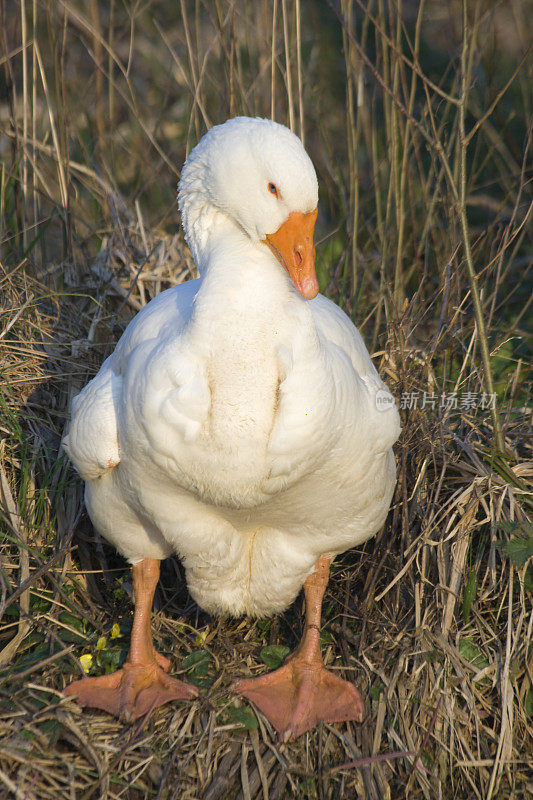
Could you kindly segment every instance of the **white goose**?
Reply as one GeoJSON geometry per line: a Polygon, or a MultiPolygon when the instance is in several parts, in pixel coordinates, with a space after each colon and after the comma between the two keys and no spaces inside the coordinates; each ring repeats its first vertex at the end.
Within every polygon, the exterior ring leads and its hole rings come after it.
{"type": "Polygon", "coordinates": [[[232,689],[255,703],[286,738],[297,736],[320,721],[362,720],[364,705],[357,688],[323,668],[319,646],[320,610],[332,557],[372,537],[385,520],[395,483],[395,461],[391,448],[400,431],[397,409],[375,369],[357,329],[337,306],[319,294],[314,265],[313,231],[317,213],[318,189],[315,170],[299,139],[285,127],[265,119],[236,118],[211,129],[191,153],[183,169],[178,195],[185,235],[202,277],[161,293],[138,314],[96,376],[73,401],[71,426],[62,444],[86,483],[86,504],[95,528],[133,564],[135,611],[129,658],[123,669],[111,675],[77,681],[65,689],[82,703],[133,719],[170,700],[195,696],[195,687],[166,675],[170,665],[153,647],[149,620],[160,560],[176,552],[184,563],[189,591],[201,607],[214,614],[264,616],[283,611],[305,587],[306,624],[301,646],[279,670],[258,678],[237,681],[232,689]]]}

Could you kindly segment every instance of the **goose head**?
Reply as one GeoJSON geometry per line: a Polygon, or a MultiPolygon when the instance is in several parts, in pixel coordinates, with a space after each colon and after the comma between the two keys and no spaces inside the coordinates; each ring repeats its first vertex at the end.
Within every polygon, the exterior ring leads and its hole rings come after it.
{"type": "Polygon", "coordinates": [[[313,233],[317,215],[318,185],[314,167],[299,138],[284,126],[266,119],[239,117],[230,120],[209,130],[190,154],[183,168],[178,189],[178,201],[186,238],[195,258],[200,251],[199,243],[206,234],[206,220],[212,219],[213,210],[231,220],[256,247],[269,249],[289,275],[299,293],[306,299],[312,299],[318,292],[318,282],[316,277],[313,233]]]}

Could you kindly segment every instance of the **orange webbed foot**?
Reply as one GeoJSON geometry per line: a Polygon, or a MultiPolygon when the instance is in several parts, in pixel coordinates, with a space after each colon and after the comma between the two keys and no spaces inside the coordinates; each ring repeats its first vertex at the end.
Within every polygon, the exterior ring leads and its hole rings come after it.
{"type": "Polygon", "coordinates": [[[340,678],[321,665],[307,663],[295,655],[284,665],[275,671],[253,679],[242,679],[233,684],[232,691],[250,701],[262,712],[281,735],[285,741],[295,738],[322,722],[330,723],[350,720],[360,722],[364,717],[364,703],[360,693],[353,684],[340,678]]]}
{"type": "Polygon", "coordinates": [[[321,659],[319,638],[321,605],[328,579],[330,558],[324,554],[316,561],[314,570],[305,581],[304,588],[306,603],[306,619],[304,635],[298,648],[279,669],[256,678],[239,680],[231,687],[233,691],[254,703],[286,740],[295,738],[321,722],[329,723],[345,721],[361,722],[364,717],[364,703],[360,693],[353,684],[340,678],[325,668],[321,659]]]}
{"type": "Polygon", "coordinates": [[[157,660],[149,664],[133,664],[126,662],[121,670],[104,676],[83,679],[72,683],[65,688],[64,695],[76,697],[80,705],[101,709],[125,721],[133,721],[157,707],[174,700],[192,699],[198,695],[198,690],[192,684],[170,677],[166,673],[169,667],[168,659],[158,654],[157,660]]]}

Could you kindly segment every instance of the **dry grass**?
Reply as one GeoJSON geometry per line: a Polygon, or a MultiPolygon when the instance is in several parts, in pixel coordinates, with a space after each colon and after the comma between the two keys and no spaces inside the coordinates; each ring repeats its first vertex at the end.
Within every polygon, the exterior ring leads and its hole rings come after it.
{"type": "Polygon", "coordinates": [[[531,61],[525,52],[533,10],[530,2],[417,3],[393,0],[289,3],[285,0],[119,3],[7,1],[1,9],[0,270],[0,525],[0,798],[203,798],[210,800],[269,798],[484,798],[526,798],[533,790],[532,534],[530,403],[526,333],[531,300],[531,61]],[[213,620],[194,605],[185,590],[178,560],[165,561],[154,618],[155,641],[203,689],[200,701],[158,709],[149,720],[128,727],[99,712],[81,712],[60,690],[81,671],[80,656],[92,656],[92,675],[125,658],[130,622],[130,575],[121,559],[96,537],[84,512],[81,486],[58,449],[70,398],[96,370],[133,314],[158,292],[191,276],[193,265],[177,228],[174,196],[178,167],[206,127],[237,113],[272,115],[301,134],[318,168],[321,190],[318,257],[320,285],[354,317],[395,395],[418,393],[418,408],[402,408],[403,434],[396,448],[400,478],[387,526],[361,550],[346,553],[335,566],[325,603],[324,653],[329,664],[354,680],[369,699],[365,723],[327,726],[282,745],[265,722],[228,695],[230,678],[263,668],[261,648],[273,644],[296,645],[302,622],[300,602],[279,618],[263,622],[213,620]],[[458,408],[441,408],[440,396],[458,392],[458,408]],[[498,397],[495,409],[479,407],[482,393],[498,397]],[[463,402],[468,392],[477,394],[478,408],[463,402]]]}

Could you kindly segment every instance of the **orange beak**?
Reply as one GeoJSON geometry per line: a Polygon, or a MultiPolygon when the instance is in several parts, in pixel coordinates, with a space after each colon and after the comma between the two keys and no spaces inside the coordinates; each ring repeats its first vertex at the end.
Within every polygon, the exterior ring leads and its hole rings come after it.
{"type": "Polygon", "coordinates": [[[313,299],[318,293],[319,287],[315,269],[315,249],[313,241],[314,228],[317,217],[317,208],[313,211],[305,214],[301,212],[292,212],[286,220],[275,233],[267,235],[264,241],[290,276],[298,292],[306,299],[313,299]]]}

